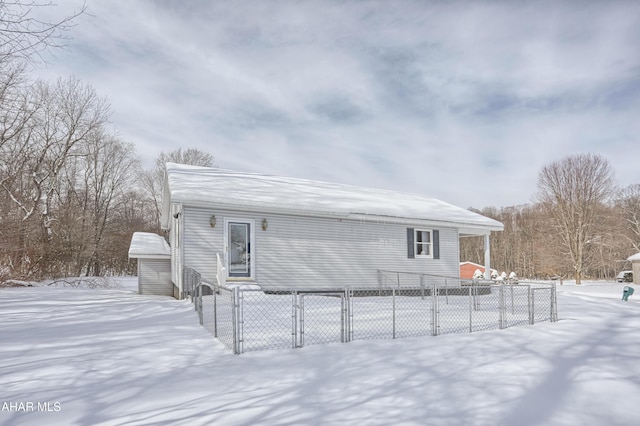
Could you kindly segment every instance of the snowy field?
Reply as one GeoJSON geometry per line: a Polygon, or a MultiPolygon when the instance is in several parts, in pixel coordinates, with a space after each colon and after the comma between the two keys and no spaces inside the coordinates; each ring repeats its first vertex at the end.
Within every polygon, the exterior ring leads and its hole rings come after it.
{"type": "Polygon", "coordinates": [[[17,425],[383,425],[640,425],[640,287],[627,303],[621,301],[623,284],[591,282],[579,286],[569,283],[557,287],[559,321],[499,330],[393,340],[367,340],[232,355],[199,324],[191,303],[163,297],[141,296],[134,293],[135,279],[125,279],[120,288],[98,289],[41,287],[0,289],[0,425],[17,425]]]}

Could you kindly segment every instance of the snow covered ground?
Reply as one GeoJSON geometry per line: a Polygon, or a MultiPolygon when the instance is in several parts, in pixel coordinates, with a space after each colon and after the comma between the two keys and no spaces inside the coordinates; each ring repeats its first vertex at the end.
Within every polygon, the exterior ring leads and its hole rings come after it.
{"type": "Polygon", "coordinates": [[[621,301],[623,284],[591,282],[578,286],[570,282],[558,287],[559,322],[466,334],[320,345],[297,349],[231,354],[200,325],[190,302],[161,297],[135,295],[135,279],[126,279],[118,289],[41,287],[0,289],[0,425],[212,425],[568,425],[639,425],[640,417],[640,287],[627,303],[621,301]]]}

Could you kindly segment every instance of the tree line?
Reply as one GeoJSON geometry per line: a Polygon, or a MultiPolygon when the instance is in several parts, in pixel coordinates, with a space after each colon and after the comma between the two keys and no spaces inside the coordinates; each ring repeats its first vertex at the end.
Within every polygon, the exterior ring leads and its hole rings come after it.
{"type": "MultiPolygon", "coordinates": [[[[61,78],[54,82],[32,79],[28,70],[46,51],[63,43],[65,33],[84,9],[56,22],[45,22],[31,18],[30,10],[36,3],[15,1],[8,3],[0,0],[0,283],[9,279],[36,280],[69,276],[134,274],[136,265],[128,260],[128,248],[133,232],[140,231],[162,233],[159,226],[164,165],[166,161],[215,167],[214,156],[196,149],[177,150],[159,155],[152,169],[144,169],[133,145],[121,139],[109,124],[110,104],[89,85],[73,77],[61,78]]],[[[490,235],[492,266],[500,271],[515,272],[521,277],[544,278],[553,276],[611,278],[625,266],[625,258],[640,251],[640,183],[619,189],[614,187],[613,172],[607,160],[591,153],[569,157],[547,165],[540,172],[535,203],[519,206],[473,210],[504,223],[504,231],[490,235]]],[[[483,239],[470,237],[461,239],[459,259],[484,264],[483,239]]]]}
{"type": "Polygon", "coordinates": [[[159,156],[155,169],[144,170],[132,144],[121,139],[109,124],[110,106],[107,99],[101,96],[89,85],[73,77],[49,81],[31,78],[30,69],[43,62],[46,51],[62,47],[77,17],[85,13],[85,7],[57,21],[48,22],[34,17],[34,9],[56,7],[50,3],[15,0],[10,2],[0,1],[0,282],[10,279],[38,280],[44,278],[87,275],[133,274],[136,266],[128,261],[127,252],[132,233],[136,231],[159,232],[160,191],[164,161],[175,161],[198,165],[213,166],[213,156],[196,150],[179,150],[159,156]]]}
{"type": "MultiPolygon", "coordinates": [[[[631,268],[627,259],[630,255],[640,252],[640,184],[632,184],[623,188],[617,188],[614,183],[614,172],[608,161],[601,156],[592,154],[577,154],[552,163],[542,168],[538,177],[538,192],[535,196],[536,201],[530,204],[500,208],[490,207],[474,211],[502,222],[505,231],[492,234],[490,238],[492,267],[500,271],[513,272],[523,278],[540,278],[561,277],[575,279],[579,284],[583,278],[612,279],[619,271],[631,268]]],[[[461,239],[460,252],[461,261],[484,262],[483,239],[474,237],[461,239]]]]}

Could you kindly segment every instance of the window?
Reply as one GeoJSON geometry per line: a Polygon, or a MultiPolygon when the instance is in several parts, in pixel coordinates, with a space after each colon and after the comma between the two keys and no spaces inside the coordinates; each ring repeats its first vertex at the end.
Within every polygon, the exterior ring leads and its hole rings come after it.
{"type": "Polygon", "coordinates": [[[407,228],[407,249],[408,258],[426,258],[439,259],[439,230],[419,229],[407,228]]]}
{"type": "Polygon", "coordinates": [[[432,231],[428,230],[421,230],[415,229],[415,252],[416,256],[432,257],[432,231]]]}

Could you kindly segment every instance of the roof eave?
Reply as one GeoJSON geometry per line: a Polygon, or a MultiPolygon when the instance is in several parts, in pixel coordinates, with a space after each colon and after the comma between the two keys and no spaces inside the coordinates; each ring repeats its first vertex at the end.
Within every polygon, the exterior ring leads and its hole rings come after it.
{"type": "Polygon", "coordinates": [[[495,224],[479,224],[457,221],[445,221],[437,219],[423,218],[413,218],[356,213],[331,212],[327,211],[295,209],[288,207],[252,205],[248,204],[238,204],[219,202],[178,200],[177,202],[187,206],[199,208],[220,209],[236,211],[241,211],[258,212],[268,214],[278,214],[311,217],[341,219],[346,219],[370,222],[420,226],[458,228],[460,234],[477,236],[480,235],[487,235],[494,231],[503,231],[503,225],[495,220],[495,224]]]}
{"type": "Polygon", "coordinates": [[[170,260],[171,257],[170,254],[137,254],[133,253],[135,254],[130,254],[128,255],[129,259],[163,259],[170,260]]]}
{"type": "Polygon", "coordinates": [[[419,225],[433,227],[437,227],[458,228],[459,234],[478,235],[488,235],[492,231],[503,231],[503,225],[495,220],[495,224],[483,224],[458,221],[448,221],[439,219],[419,218],[408,218],[392,216],[384,216],[364,214],[350,214],[348,217],[355,220],[364,220],[372,222],[393,223],[405,225],[419,225]]]}

